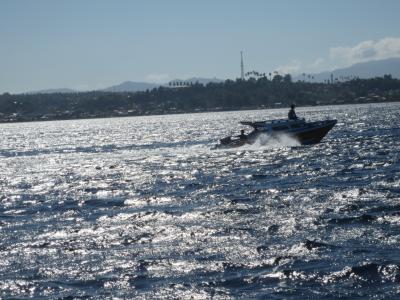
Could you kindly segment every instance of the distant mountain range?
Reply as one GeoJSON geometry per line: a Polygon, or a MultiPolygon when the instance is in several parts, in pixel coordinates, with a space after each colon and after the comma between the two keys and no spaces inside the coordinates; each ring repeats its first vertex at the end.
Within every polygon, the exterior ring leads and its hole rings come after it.
{"type": "Polygon", "coordinates": [[[135,92],[142,91],[151,90],[160,86],[160,84],[155,84],[143,82],[138,82],[126,81],[118,85],[112,86],[102,90],[102,91],[111,92],[135,92]]]}
{"type": "MultiPolygon", "coordinates": [[[[303,80],[315,82],[322,82],[330,79],[332,73],[333,79],[337,78],[340,79],[353,77],[366,78],[371,78],[385,75],[386,74],[390,74],[395,78],[400,78],[400,58],[390,58],[388,59],[371,61],[362,63],[358,63],[346,68],[337,69],[332,71],[328,71],[315,74],[307,74],[306,77],[300,75],[293,77],[293,81],[303,80]]],[[[120,84],[103,89],[100,91],[115,92],[134,92],[151,90],[160,86],[174,86],[178,83],[199,83],[204,85],[211,82],[219,83],[225,80],[214,78],[202,78],[192,77],[194,78],[172,80],[168,83],[162,84],[157,84],[142,82],[137,82],[127,81],[120,84]]],[[[30,92],[27,94],[36,94],[40,93],[44,94],[57,93],[72,93],[79,92],[72,89],[63,88],[61,89],[52,89],[30,92]]]]}
{"type": "MultiPolygon", "coordinates": [[[[182,84],[189,83],[199,83],[204,85],[211,82],[219,83],[225,81],[220,79],[214,78],[210,78],[192,77],[194,78],[182,79],[176,79],[172,80],[168,83],[162,84],[157,84],[142,82],[138,82],[126,81],[120,84],[113,86],[101,90],[99,91],[112,92],[136,92],[150,90],[162,86],[167,86],[165,87],[173,86],[173,84],[182,83],[182,84]]],[[[29,92],[26,94],[40,94],[63,93],[73,93],[80,92],[75,90],[66,88],[61,88],[59,89],[51,89],[36,91],[29,92]]]]}
{"type": "Polygon", "coordinates": [[[223,82],[223,80],[215,78],[202,78],[192,77],[194,78],[182,79],[176,79],[172,80],[168,83],[162,84],[157,84],[141,82],[135,82],[127,81],[115,86],[112,86],[103,90],[103,91],[114,92],[134,92],[150,90],[157,87],[162,86],[173,86],[178,83],[184,84],[191,83],[199,83],[204,85],[211,82],[217,82],[215,83],[223,82]]]}
{"type": "MultiPolygon", "coordinates": [[[[368,62],[358,63],[346,68],[337,69],[332,71],[328,71],[320,73],[314,74],[307,74],[305,78],[306,81],[309,81],[308,75],[310,75],[315,78],[310,81],[314,82],[322,82],[328,79],[331,79],[331,73],[334,79],[337,78],[339,79],[344,78],[358,77],[364,79],[376,77],[381,77],[386,74],[391,74],[393,78],[400,78],[400,58],[389,58],[389,59],[369,61],[368,62]]],[[[294,77],[294,81],[300,80],[304,80],[304,76],[301,75],[294,77]]]]}

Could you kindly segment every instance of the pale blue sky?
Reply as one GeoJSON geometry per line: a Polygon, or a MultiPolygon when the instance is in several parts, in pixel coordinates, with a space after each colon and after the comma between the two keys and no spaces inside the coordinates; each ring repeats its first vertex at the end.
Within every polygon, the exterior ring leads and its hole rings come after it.
{"type": "Polygon", "coordinates": [[[396,0],[296,0],[286,1],[250,0],[246,1],[226,0],[148,0],[138,1],[108,0],[0,0],[0,93],[8,91],[13,93],[52,88],[97,89],[127,81],[166,82],[175,78],[201,77],[236,78],[240,76],[240,51],[244,50],[245,69],[266,72],[277,70],[284,73],[316,72],[344,66],[363,60],[400,56],[400,1],[396,0]]]}

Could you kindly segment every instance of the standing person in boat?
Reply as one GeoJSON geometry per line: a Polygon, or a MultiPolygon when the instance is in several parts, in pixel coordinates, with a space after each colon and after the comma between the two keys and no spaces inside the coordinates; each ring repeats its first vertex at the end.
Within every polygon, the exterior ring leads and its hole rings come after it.
{"type": "Polygon", "coordinates": [[[291,109],[289,110],[288,117],[289,120],[297,120],[298,118],[296,114],[294,108],[295,110],[295,106],[293,103],[291,106],[291,109]]]}

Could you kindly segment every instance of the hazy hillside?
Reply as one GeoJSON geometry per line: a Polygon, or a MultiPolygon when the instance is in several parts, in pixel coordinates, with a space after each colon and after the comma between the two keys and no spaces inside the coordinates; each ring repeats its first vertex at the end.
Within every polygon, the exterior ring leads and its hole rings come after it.
{"type": "MultiPolygon", "coordinates": [[[[333,79],[337,78],[340,79],[344,77],[349,77],[353,76],[365,79],[383,76],[383,75],[387,74],[391,74],[393,78],[400,78],[400,58],[391,58],[383,60],[378,60],[361,63],[358,63],[346,68],[338,69],[332,71],[328,71],[316,74],[310,74],[315,78],[311,81],[318,82],[322,82],[326,80],[331,78],[331,74],[333,74],[333,79]]],[[[304,76],[300,75],[294,78],[294,80],[304,80],[304,76]]],[[[310,80],[306,75],[306,81],[310,80]]]]}
{"type": "Polygon", "coordinates": [[[155,84],[143,82],[137,82],[127,81],[118,85],[112,86],[103,90],[103,91],[110,92],[135,92],[148,90],[152,90],[152,89],[160,86],[159,84],[155,84]]]}

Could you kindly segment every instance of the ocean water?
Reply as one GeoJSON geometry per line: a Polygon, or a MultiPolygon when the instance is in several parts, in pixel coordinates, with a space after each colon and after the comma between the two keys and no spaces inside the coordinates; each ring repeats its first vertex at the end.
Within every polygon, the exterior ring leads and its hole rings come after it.
{"type": "Polygon", "coordinates": [[[142,299],[235,299],[239,298],[294,299],[310,298],[319,299],[398,299],[400,292],[400,103],[299,108],[297,114],[311,120],[336,118],[338,123],[319,145],[299,146],[287,137],[264,145],[225,151],[210,151],[211,146],[226,135],[239,133],[241,120],[258,120],[285,117],[288,110],[267,110],[105,119],[7,124],[0,124],[0,298],[73,299],[133,298],[142,299]]]}

